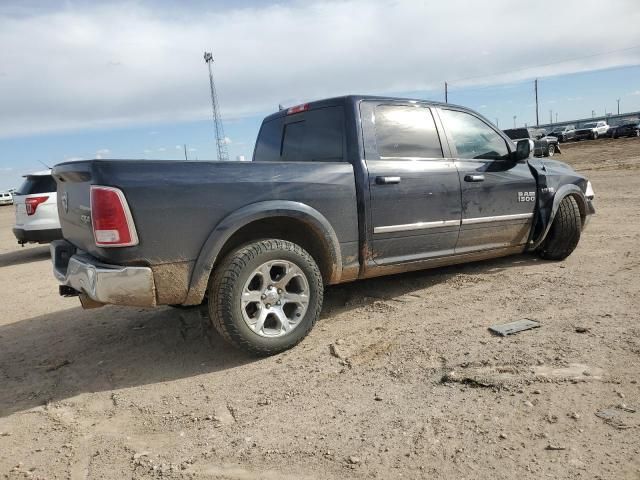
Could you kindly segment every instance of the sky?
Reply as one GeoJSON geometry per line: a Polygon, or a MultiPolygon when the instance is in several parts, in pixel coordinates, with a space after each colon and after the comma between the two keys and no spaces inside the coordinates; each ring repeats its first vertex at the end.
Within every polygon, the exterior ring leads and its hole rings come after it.
{"type": "Polygon", "coordinates": [[[604,9],[602,1],[579,0],[520,2],[517,9],[510,0],[426,2],[404,0],[278,1],[239,0],[217,1],[90,1],[2,0],[0,8],[0,190],[19,185],[21,174],[63,161],[85,158],[139,158],[184,159],[186,145],[188,159],[216,159],[207,69],[202,57],[204,50],[213,51],[215,79],[231,158],[250,158],[261,119],[278,108],[320,98],[346,94],[384,94],[443,101],[443,83],[449,82],[449,101],[476,109],[504,129],[516,125],[535,124],[533,78],[539,78],[540,123],[557,118],[561,121],[616,111],[619,98],[621,111],[640,111],[640,9],[636,0],[611,0],[604,9]]]}

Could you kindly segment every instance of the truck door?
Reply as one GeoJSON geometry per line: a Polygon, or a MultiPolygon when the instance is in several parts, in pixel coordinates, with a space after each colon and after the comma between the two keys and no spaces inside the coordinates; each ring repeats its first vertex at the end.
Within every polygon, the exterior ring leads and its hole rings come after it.
{"type": "Polygon", "coordinates": [[[371,256],[378,265],[406,262],[453,254],[458,235],[461,213],[460,186],[456,168],[452,158],[445,158],[436,122],[430,108],[417,103],[379,102],[367,102],[360,104],[370,198],[370,220],[371,256]]]}
{"type": "Polygon", "coordinates": [[[460,178],[462,198],[462,219],[460,233],[455,249],[456,254],[479,250],[524,245],[527,241],[532,223],[535,204],[536,182],[526,162],[514,162],[510,157],[510,150],[506,141],[494,128],[479,117],[465,111],[447,108],[438,109],[453,154],[456,158],[456,165],[460,178]]]}

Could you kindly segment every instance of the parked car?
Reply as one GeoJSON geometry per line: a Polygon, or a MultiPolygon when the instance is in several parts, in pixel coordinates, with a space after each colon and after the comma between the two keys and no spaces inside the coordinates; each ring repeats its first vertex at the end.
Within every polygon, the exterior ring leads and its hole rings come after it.
{"type": "Polygon", "coordinates": [[[532,128],[517,128],[515,129],[507,129],[503,131],[509,138],[515,142],[525,139],[532,139],[534,146],[534,156],[539,157],[552,157],[557,153],[561,153],[558,138],[546,135],[546,131],[532,128]]]}
{"type": "Polygon", "coordinates": [[[567,125],[553,128],[551,132],[547,135],[551,136],[556,137],[560,143],[563,143],[575,139],[576,134],[574,125],[567,125]]]}
{"type": "Polygon", "coordinates": [[[640,124],[637,120],[633,122],[628,122],[611,128],[610,134],[612,138],[627,137],[640,137],[640,124]]]}
{"type": "Polygon", "coordinates": [[[572,253],[592,212],[594,192],[589,181],[562,162],[530,157],[532,140],[521,140],[516,144],[478,113],[450,104],[382,97],[347,96],[303,104],[268,116],[260,128],[252,162],[95,160],[61,163],[52,170],[58,185],[58,203],[64,240],[51,244],[53,267],[63,296],[77,295],[85,309],[110,304],[153,307],[162,304],[197,305],[205,302],[214,327],[231,343],[254,354],[269,355],[293,347],[307,335],[320,315],[324,285],[534,251],[546,259],[562,260],[572,253]]]}
{"type": "Polygon", "coordinates": [[[32,243],[46,243],[62,238],[62,233],[58,216],[56,183],[51,174],[51,170],[47,170],[25,175],[25,180],[14,196],[16,220],[13,232],[19,244],[32,243]]]}
{"type": "Polygon", "coordinates": [[[610,128],[606,121],[598,121],[596,122],[589,122],[578,128],[575,132],[575,140],[590,139],[594,140],[602,136],[606,136],[610,128]]]}
{"type": "Polygon", "coordinates": [[[14,201],[12,193],[8,191],[4,192],[0,192],[0,205],[12,205],[14,201]]]}

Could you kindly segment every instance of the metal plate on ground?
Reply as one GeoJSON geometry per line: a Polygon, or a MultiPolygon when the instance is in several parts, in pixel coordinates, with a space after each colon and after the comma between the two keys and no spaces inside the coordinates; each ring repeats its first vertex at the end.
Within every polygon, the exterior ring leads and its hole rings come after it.
{"type": "Polygon", "coordinates": [[[538,328],[542,325],[540,323],[532,320],[524,319],[500,325],[494,325],[489,327],[490,331],[498,335],[505,336],[509,335],[534,328],[538,328]]]}

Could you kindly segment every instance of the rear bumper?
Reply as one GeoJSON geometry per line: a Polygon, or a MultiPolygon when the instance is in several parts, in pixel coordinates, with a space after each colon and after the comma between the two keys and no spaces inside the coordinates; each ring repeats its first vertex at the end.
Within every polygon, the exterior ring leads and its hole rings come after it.
{"type": "Polygon", "coordinates": [[[37,230],[30,230],[14,227],[12,230],[19,243],[48,243],[62,238],[62,232],[60,228],[37,230]]]}
{"type": "Polygon", "coordinates": [[[65,240],[53,241],[50,247],[54,276],[64,286],[72,288],[80,295],[83,306],[100,306],[104,304],[151,307],[156,305],[155,287],[152,271],[149,267],[138,267],[120,266],[104,264],[87,254],[77,253],[75,247],[65,240]],[[87,298],[94,302],[86,302],[87,298]]]}

